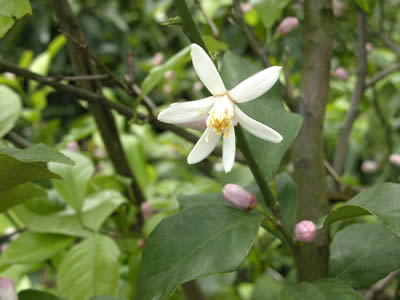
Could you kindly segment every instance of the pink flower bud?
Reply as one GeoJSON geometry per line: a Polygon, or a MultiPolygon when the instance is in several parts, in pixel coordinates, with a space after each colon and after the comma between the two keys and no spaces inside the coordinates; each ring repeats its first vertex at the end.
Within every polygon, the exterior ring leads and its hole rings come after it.
{"type": "Polygon", "coordinates": [[[153,66],[157,66],[161,64],[164,60],[164,54],[160,52],[157,52],[152,59],[152,64],[153,66]]]}
{"type": "Polygon", "coordinates": [[[199,93],[203,87],[203,84],[199,81],[197,81],[193,83],[192,91],[195,93],[199,93]]]}
{"type": "Polygon", "coordinates": [[[312,242],[315,238],[316,236],[317,228],[315,224],[311,221],[307,220],[303,220],[296,224],[295,227],[294,232],[296,237],[298,241],[306,243],[312,242]]]}
{"type": "Polygon", "coordinates": [[[299,23],[298,19],[295,17],[285,17],[281,22],[277,30],[280,35],[284,35],[287,34],[292,31],[298,27],[299,23]]]}
{"type": "Polygon", "coordinates": [[[137,245],[139,248],[143,248],[145,245],[145,240],[146,239],[142,238],[137,241],[137,245]]]}
{"type": "Polygon", "coordinates": [[[107,153],[103,148],[99,147],[95,147],[94,151],[93,152],[94,157],[96,157],[98,159],[105,159],[107,157],[107,153]]]}
{"type": "Polygon", "coordinates": [[[390,163],[395,166],[398,167],[400,167],[400,154],[391,154],[389,158],[390,163]]]}
{"type": "Polygon", "coordinates": [[[379,168],[379,166],[377,162],[372,160],[366,160],[362,162],[361,169],[363,173],[368,174],[375,173],[379,168]]]}
{"type": "Polygon", "coordinates": [[[365,45],[365,48],[368,53],[372,51],[373,49],[373,45],[370,43],[368,41],[365,45]]]}
{"type": "Polygon", "coordinates": [[[150,203],[148,202],[143,202],[140,207],[142,216],[143,216],[144,220],[147,220],[152,216],[154,212],[152,207],[150,203]]]}
{"type": "Polygon", "coordinates": [[[228,184],[226,185],[225,185],[222,191],[224,197],[227,202],[233,206],[237,208],[239,208],[243,210],[250,210],[256,206],[257,204],[256,196],[253,194],[249,192],[240,186],[235,184],[228,184]]]}
{"type": "Polygon", "coordinates": [[[334,73],[334,76],[341,80],[345,81],[348,80],[349,76],[349,75],[346,69],[342,67],[338,67],[338,69],[337,67],[334,73]]]}
{"type": "Polygon", "coordinates": [[[166,71],[164,74],[164,78],[168,80],[172,80],[176,78],[176,73],[174,71],[170,70],[166,71]]]}
{"type": "Polygon", "coordinates": [[[346,10],[345,6],[342,1],[338,0],[333,0],[333,15],[336,17],[340,17],[344,15],[346,10]]]}
{"type": "Polygon", "coordinates": [[[13,281],[9,278],[5,277],[1,277],[0,280],[0,299],[3,300],[18,300],[18,299],[15,286],[13,281]]]}
{"type": "Polygon", "coordinates": [[[66,149],[74,152],[78,152],[80,151],[80,147],[78,143],[76,141],[72,141],[67,144],[66,149]]]}
{"type": "Polygon", "coordinates": [[[252,4],[250,3],[240,3],[240,9],[241,9],[243,13],[249,12],[252,8],[252,4]]]}
{"type": "Polygon", "coordinates": [[[163,92],[168,95],[171,95],[172,91],[172,87],[168,84],[165,84],[162,89],[163,89],[163,92]]]}

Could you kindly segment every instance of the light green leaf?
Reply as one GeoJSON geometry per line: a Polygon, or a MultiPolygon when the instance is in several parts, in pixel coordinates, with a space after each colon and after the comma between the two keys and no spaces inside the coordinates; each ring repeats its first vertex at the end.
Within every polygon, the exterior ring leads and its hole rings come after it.
{"type": "Polygon", "coordinates": [[[358,288],[369,285],[384,277],[391,272],[400,267],[400,240],[381,226],[382,225],[371,223],[373,224],[355,224],[347,227],[336,234],[331,245],[330,270],[330,276],[334,277],[351,285],[355,288],[358,288]]]}
{"type": "Polygon", "coordinates": [[[256,236],[261,222],[262,217],[227,206],[203,204],[189,207],[178,213],[163,220],[151,234],[145,245],[143,260],[137,282],[137,289],[136,298],[143,300],[156,299],[160,300],[167,299],[181,283],[209,274],[220,272],[226,272],[234,270],[239,266],[247,255],[256,236]]]}
{"type": "Polygon", "coordinates": [[[25,290],[21,291],[18,295],[19,300],[65,300],[52,294],[42,291],[35,290],[31,289],[27,290],[25,290]]]}
{"type": "Polygon", "coordinates": [[[355,1],[359,7],[367,13],[370,13],[370,8],[368,0],[355,0],[355,1]]]}
{"type": "Polygon", "coordinates": [[[62,153],[72,159],[75,163],[73,166],[56,163],[49,163],[48,168],[53,172],[60,176],[63,180],[54,180],[53,185],[62,197],[64,201],[71,205],[72,208],[78,212],[81,210],[87,192],[89,180],[95,172],[94,166],[91,160],[85,156],[79,153],[70,151],[63,151],[62,153]]]}
{"type": "Polygon", "coordinates": [[[1,263],[10,264],[33,264],[42,262],[52,257],[61,250],[72,244],[74,238],[59,235],[49,234],[41,234],[28,231],[23,233],[15,240],[10,243],[1,257],[1,263]]]}
{"type": "Polygon", "coordinates": [[[365,215],[371,215],[375,216],[378,222],[398,237],[400,237],[400,202],[398,201],[400,194],[400,185],[392,183],[381,183],[365,190],[364,190],[349,201],[344,205],[331,212],[328,216],[324,217],[320,222],[325,226],[339,220],[365,215]]]}
{"type": "Polygon", "coordinates": [[[103,191],[99,193],[92,195],[85,200],[81,213],[81,219],[79,219],[75,212],[71,208],[52,214],[41,214],[32,210],[25,205],[21,205],[14,208],[14,211],[19,219],[32,231],[46,233],[54,233],[75,236],[89,236],[91,232],[84,228],[82,224],[86,227],[94,231],[98,231],[105,220],[126,200],[119,192],[113,191],[103,191]]]}
{"type": "MultiPolygon", "coordinates": [[[[275,87],[259,98],[247,103],[240,105],[240,107],[247,115],[276,130],[283,136],[283,141],[278,144],[268,142],[253,136],[246,132],[246,136],[250,147],[255,157],[255,158],[266,177],[271,178],[274,176],[280,164],[281,159],[298,133],[302,123],[302,116],[288,112],[284,109],[282,99],[280,92],[280,85],[277,83],[275,87]]],[[[228,89],[231,89],[243,80],[261,70],[251,62],[243,58],[237,56],[228,51],[224,56],[221,71],[221,75],[228,89]]]]}
{"type": "Polygon", "coordinates": [[[283,288],[281,292],[280,299],[283,300],[336,300],[340,299],[347,300],[361,300],[365,299],[362,297],[355,291],[349,286],[335,279],[323,279],[309,283],[305,283],[288,285],[283,288]]]}
{"type": "Polygon", "coordinates": [[[266,29],[271,29],[275,22],[281,18],[282,13],[284,9],[290,2],[290,0],[251,0],[250,2],[254,7],[266,29]]]}
{"type": "Polygon", "coordinates": [[[31,14],[32,12],[29,0],[0,0],[0,15],[2,15],[12,17],[20,18],[27,14],[31,14]]]}
{"type": "Polygon", "coordinates": [[[45,190],[39,186],[28,182],[17,186],[0,194],[0,212],[3,212],[25,201],[38,197],[44,197],[47,195],[45,190]]]}
{"type": "Polygon", "coordinates": [[[0,15],[0,38],[4,37],[5,34],[11,29],[15,22],[13,18],[8,16],[4,16],[0,15]]]}
{"type": "Polygon", "coordinates": [[[282,288],[283,287],[282,283],[273,278],[272,276],[267,274],[264,274],[257,278],[253,291],[251,298],[251,300],[279,300],[279,296],[282,288]]]}
{"type": "Polygon", "coordinates": [[[127,299],[115,296],[97,296],[90,299],[91,300],[125,300],[127,299]]]}
{"type": "Polygon", "coordinates": [[[18,94],[14,92],[11,88],[0,84],[0,138],[2,137],[9,131],[13,128],[20,115],[22,111],[22,103],[20,98],[18,94]]]}
{"type": "Polygon", "coordinates": [[[100,295],[117,295],[119,280],[118,259],[120,252],[115,242],[110,237],[99,235],[93,235],[70,250],[65,256],[59,268],[57,276],[57,288],[60,295],[70,300],[76,300],[89,299],[93,296],[100,295]]]}

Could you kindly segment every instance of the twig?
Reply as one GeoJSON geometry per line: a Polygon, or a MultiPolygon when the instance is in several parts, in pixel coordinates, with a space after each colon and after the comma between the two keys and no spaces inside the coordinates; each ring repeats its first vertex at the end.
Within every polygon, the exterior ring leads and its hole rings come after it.
{"type": "Polygon", "coordinates": [[[381,280],[376,283],[365,295],[365,298],[368,300],[374,300],[388,285],[388,284],[400,274],[400,271],[395,271],[393,272],[392,272],[387,276],[381,280]]]}
{"type": "Polygon", "coordinates": [[[12,131],[6,134],[5,139],[12,143],[16,146],[20,148],[28,148],[34,145],[32,142],[23,137],[12,131]]]}
{"type": "Polygon", "coordinates": [[[64,81],[62,80],[69,81],[73,81],[92,80],[103,80],[109,78],[109,75],[105,74],[96,74],[94,75],[89,75],[69,76],[58,75],[54,76],[47,76],[47,80],[50,81],[64,81]]]}
{"type": "Polygon", "coordinates": [[[400,63],[395,63],[386,69],[380,72],[373,77],[366,81],[365,86],[365,88],[369,88],[373,86],[379,81],[383,79],[387,76],[399,70],[400,70],[400,63]]]}
{"type": "Polygon", "coordinates": [[[128,86],[133,86],[136,79],[135,62],[134,57],[134,53],[131,49],[128,53],[127,58],[128,69],[129,73],[127,76],[128,76],[127,83],[128,86]]]}
{"type": "Polygon", "coordinates": [[[244,19],[243,13],[240,7],[240,5],[239,0],[234,0],[233,2],[234,12],[235,10],[234,18],[236,22],[239,26],[245,35],[250,45],[257,54],[261,60],[264,66],[267,67],[271,66],[271,64],[268,57],[267,52],[259,42],[255,36],[253,32],[244,19]]]}
{"type": "Polygon", "coordinates": [[[354,122],[359,112],[359,107],[364,93],[365,81],[367,70],[367,54],[365,46],[366,42],[366,28],[365,13],[358,7],[357,14],[357,20],[358,28],[357,51],[359,62],[357,74],[357,81],[353,91],[349,110],[346,116],[346,118],[340,129],[335,153],[333,165],[336,172],[340,175],[342,174],[347,154],[349,139],[354,122]]]}
{"type": "Polygon", "coordinates": [[[196,6],[210,27],[213,35],[216,39],[220,39],[219,32],[219,31],[216,25],[211,18],[207,15],[202,6],[199,0],[194,0],[194,2],[196,6]]]}
{"type": "Polygon", "coordinates": [[[18,229],[8,234],[2,235],[4,236],[0,236],[0,245],[7,241],[14,236],[18,234],[26,231],[28,229],[26,228],[21,228],[19,229],[18,229]]]}
{"type": "Polygon", "coordinates": [[[295,110],[297,98],[296,100],[294,93],[294,88],[290,80],[290,72],[288,63],[289,51],[289,47],[287,46],[286,45],[283,57],[283,71],[285,79],[285,88],[286,94],[284,98],[287,104],[291,111],[295,110]]]}
{"type": "Polygon", "coordinates": [[[184,296],[185,294],[186,299],[195,300],[206,300],[207,298],[206,296],[199,285],[197,281],[193,280],[186,282],[181,285],[183,290],[184,296]]]}
{"type": "Polygon", "coordinates": [[[336,172],[334,168],[329,163],[327,160],[324,160],[324,165],[329,174],[330,174],[335,181],[339,184],[341,188],[339,189],[342,191],[348,190],[349,191],[353,194],[356,194],[360,192],[361,190],[360,188],[349,186],[351,185],[346,184],[336,172]]]}
{"type": "Polygon", "coordinates": [[[378,32],[368,25],[367,24],[367,28],[369,32],[377,36],[382,40],[386,47],[390,48],[397,56],[400,56],[400,46],[399,46],[383,31],[378,32]]]}
{"type": "Polygon", "coordinates": [[[385,137],[387,145],[387,156],[385,160],[387,162],[390,155],[393,151],[393,147],[392,132],[390,124],[387,121],[382,111],[378,101],[378,97],[377,93],[375,89],[373,89],[373,105],[376,112],[378,118],[385,132],[385,137]]]}

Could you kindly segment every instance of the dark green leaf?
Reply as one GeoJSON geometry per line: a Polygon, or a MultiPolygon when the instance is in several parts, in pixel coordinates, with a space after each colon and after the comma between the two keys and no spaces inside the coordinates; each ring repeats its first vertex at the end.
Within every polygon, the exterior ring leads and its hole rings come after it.
{"type": "MultiPolygon", "coordinates": [[[[275,87],[259,98],[247,103],[240,105],[240,108],[251,117],[264,124],[269,126],[279,132],[283,137],[283,141],[278,144],[268,142],[253,136],[246,132],[246,136],[251,149],[258,163],[266,177],[271,179],[275,174],[280,164],[281,159],[298,133],[302,123],[302,116],[288,112],[284,109],[280,89],[278,82],[275,87]]],[[[261,70],[251,62],[235,55],[228,51],[224,56],[221,71],[221,75],[228,89],[232,88],[245,79],[261,70]]]]}
{"type": "Polygon", "coordinates": [[[182,283],[201,276],[218,272],[225,272],[235,270],[242,262],[248,253],[258,231],[261,221],[261,217],[227,206],[206,204],[188,207],[181,212],[164,219],[151,234],[145,246],[143,261],[137,283],[137,289],[136,298],[143,300],[157,299],[162,300],[168,298],[178,286],[182,283]]]}
{"type": "Polygon", "coordinates": [[[276,178],[276,187],[279,201],[281,208],[282,216],[285,222],[289,227],[292,230],[296,222],[296,194],[297,190],[296,185],[288,173],[280,173],[276,178]]]}
{"type": "Polygon", "coordinates": [[[3,212],[25,201],[38,197],[44,197],[47,195],[46,191],[39,186],[28,182],[17,186],[0,194],[1,195],[0,204],[0,212],[3,212]]]}
{"type": "Polygon", "coordinates": [[[351,285],[355,288],[358,288],[369,285],[382,278],[392,271],[400,267],[400,240],[395,236],[380,225],[372,223],[373,224],[360,224],[350,225],[336,234],[331,245],[330,272],[330,276],[334,277],[351,285]]]}
{"type": "MultiPolygon", "coordinates": [[[[22,103],[20,98],[18,94],[14,92],[11,88],[0,84],[0,138],[4,136],[4,135],[14,127],[15,123],[18,119],[22,111],[22,103]]],[[[0,19],[0,26],[4,26],[7,27],[7,21],[5,20],[5,24],[1,23],[2,19],[0,19]]],[[[2,31],[0,27],[0,33],[2,31]]]]}
{"type": "Polygon", "coordinates": [[[30,289],[29,290],[25,290],[21,291],[18,295],[19,300],[65,300],[62,298],[60,298],[52,294],[46,292],[30,289]]]}
{"type": "Polygon", "coordinates": [[[283,288],[281,292],[280,299],[289,300],[355,300],[361,300],[365,299],[362,297],[348,285],[341,282],[335,279],[323,279],[309,283],[305,283],[288,285],[283,288]]]}

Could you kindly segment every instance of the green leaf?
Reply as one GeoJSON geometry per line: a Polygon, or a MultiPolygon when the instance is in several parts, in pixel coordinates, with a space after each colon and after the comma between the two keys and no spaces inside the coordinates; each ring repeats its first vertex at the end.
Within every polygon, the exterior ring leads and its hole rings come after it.
{"type": "Polygon", "coordinates": [[[99,235],[93,235],[71,249],[65,256],[60,265],[57,276],[57,288],[60,295],[70,300],[76,300],[89,299],[93,296],[106,294],[111,295],[117,295],[119,280],[118,259],[120,252],[115,242],[110,237],[99,235]]]}
{"type": "Polygon", "coordinates": [[[331,245],[330,270],[330,276],[334,277],[351,285],[355,288],[358,288],[369,285],[384,277],[389,273],[400,267],[400,240],[381,226],[382,225],[371,223],[373,224],[355,224],[347,227],[336,234],[331,245]]]}
{"type": "Polygon", "coordinates": [[[296,185],[288,173],[280,173],[276,178],[276,188],[283,218],[285,222],[289,229],[293,229],[296,222],[296,212],[297,208],[296,201],[297,189],[296,185]]]}
{"type": "Polygon", "coordinates": [[[9,131],[13,128],[20,115],[22,111],[22,103],[20,98],[18,94],[14,92],[11,88],[0,84],[0,138],[2,137],[9,131]]]}
{"type": "Polygon", "coordinates": [[[14,2],[14,15],[16,18],[20,18],[28,14],[32,14],[32,11],[31,6],[29,0],[13,0],[14,2]]]}
{"type": "Polygon", "coordinates": [[[119,297],[113,296],[97,296],[90,299],[91,300],[125,300],[127,299],[119,297]]]}
{"type": "Polygon", "coordinates": [[[283,288],[281,292],[280,299],[285,300],[336,300],[340,299],[351,300],[361,300],[365,299],[362,297],[348,285],[339,281],[335,279],[323,279],[309,283],[305,283],[288,285],[283,288]]]}
{"type": "Polygon", "coordinates": [[[250,2],[254,7],[262,22],[266,29],[271,29],[275,22],[281,18],[282,13],[285,8],[290,2],[290,0],[278,0],[280,1],[272,0],[251,0],[250,2]]]}
{"type": "Polygon", "coordinates": [[[16,240],[11,242],[1,257],[1,263],[10,264],[32,264],[44,261],[52,257],[61,250],[72,244],[74,238],[59,235],[49,234],[41,234],[28,231],[21,234],[16,240]]]}
{"type": "Polygon", "coordinates": [[[79,153],[70,151],[63,151],[64,154],[72,159],[75,163],[73,166],[56,163],[49,163],[48,167],[53,172],[60,176],[63,180],[54,180],[53,184],[55,188],[66,202],[71,205],[74,210],[78,212],[81,210],[87,192],[89,180],[95,172],[94,166],[91,160],[85,156],[79,153]]]}
{"type": "Polygon", "coordinates": [[[326,226],[336,221],[352,217],[355,217],[369,214],[375,216],[378,222],[398,237],[400,237],[400,202],[398,201],[400,194],[400,185],[392,183],[381,183],[365,190],[364,190],[349,201],[344,205],[331,212],[330,214],[322,219],[322,224],[326,226]]]}
{"type": "Polygon", "coordinates": [[[8,16],[4,16],[0,15],[0,38],[4,37],[5,34],[11,29],[15,22],[13,18],[8,16]]]}
{"type": "MultiPolygon", "coordinates": [[[[241,109],[252,118],[278,131],[283,137],[283,141],[278,144],[268,142],[253,136],[246,132],[246,136],[250,147],[253,153],[258,164],[265,175],[270,179],[274,176],[280,164],[281,159],[298,133],[302,123],[302,116],[288,112],[284,109],[282,99],[280,93],[280,85],[276,83],[276,86],[264,95],[250,102],[240,105],[241,109]]],[[[224,56],[221,71],[221,75],[228,89],[230,89],[235,86],[243,80],[256,73],[261,70],[249,61],[228,51],[224,56]]]]}
{"type": "Polygon", "coordinates": [[[189,207],[180,212],[164,219],[151,234],[145,246],[143,260],[138,278],[136,298],[143,300],[157,299],[162,300],[168,298],[181,283],[209,274],[220,272],[226,272],[234,270],[239,266],[247,255],[256,236],[262,219],[260,216],[251,214],[228,206],[203,204],[189,207]]]}
{"type": "Polygon", "coordinates": [[[54,295],[47,292],[30,289],[26,290],[24,290],[19,293],[18,296],[19,300],[65,300],[54,295]]]}
{"type": "Polygon", "coordinates": [[[77,215],[72,209],[68,208],[60,212],[49,214],[41,214],[32,210],[25,205],[21,205],[14,208],[14,211],[19,219],[32,231],[46,233],[54,233],[75,236],[87,236],[91,234],[86,228],[88,228],[94,231],[98,231],[103,223],[122,203],[126,201],[124,197],[119,192],[113,191],[103,191],[99,193],[92,195],[86,199],[81,212],[81,219],[77,215]],[[86,227],[85,229],[82,225],[83,223],[86,227]]]}
{"type": "Polygon", "coordinates": [[[263,275],[258,278],[257,277],[251,298],[251,300],[279,300],[279,296],[282,288],[283,287],[282,283],[273,278],[272,276],[267,274],[263,274],[263,275]]]}
{"type": "Polygon", "coordinates": [[[355,0],[355,1],[359,7],[367,13],[370,13],[370,8],[368,0],[355,0]]]}
{"type": "Polygon", "coordinates": [[[17,186],[0,194],[1,198],[0,199],[0,212],[3,212],[27,200],[32,199],[38,197],[44,197],[47,195],[46,191],[42,188],[38,186],[28,182],[17,186]]]}

